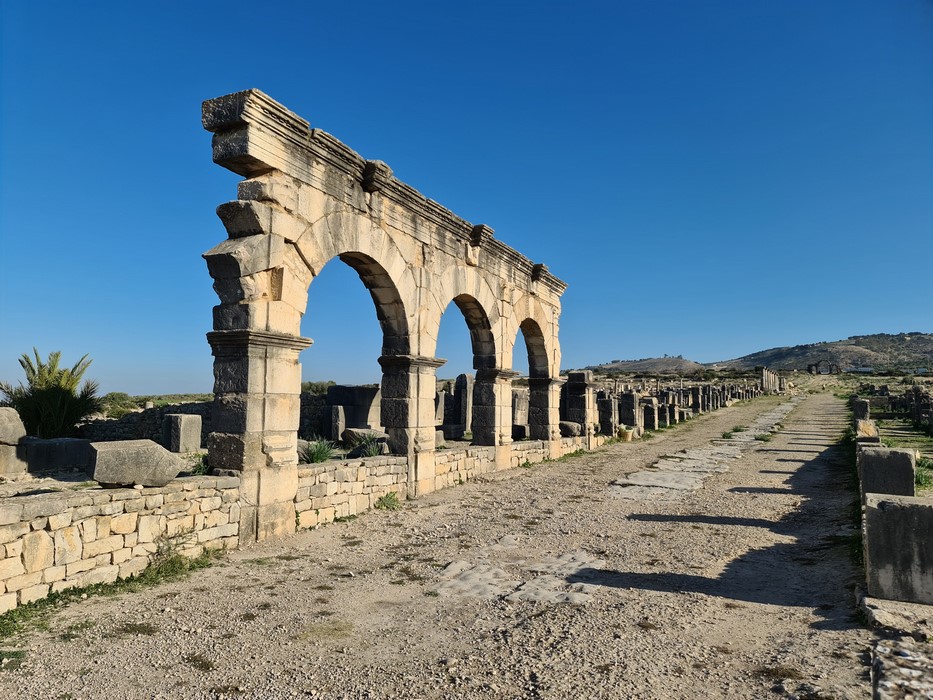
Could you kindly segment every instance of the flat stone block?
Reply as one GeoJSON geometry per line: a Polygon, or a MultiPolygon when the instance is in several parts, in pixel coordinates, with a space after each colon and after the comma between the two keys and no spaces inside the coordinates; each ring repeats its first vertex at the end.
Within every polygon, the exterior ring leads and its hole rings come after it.
{"type": "Polygon", "coordinates": [[[863,533],[867,586],[869,595],[880,598],[933,605],[933,502],[927,499],[892,495],[883,495],[868,493],[865,497],[863,533]]]}
{"type": "Polygon", "coordinates": [[[909,496],[915,496],[915,452],[909,450],[870,446],[860,446],[857,452],[857,465],[862,496],[868,493],[887,494],[909,496]]]}
{"type": "Polygon", "coordinates": [[[51,471],[65,469],[87,469],[91,458],[90,447],[90,440],[74,438],[43,439],[32,437],[22,439],[21,447],[25,448],[25,455],[29,472],[42,471],[51,471]]]}
{"type": "Polygon", "coordinates": [[[100,442],[91,443],[91,471],[93,479],[106,486],[140,485],[145,486],[165,486],[185,467],[181,460],[151,440],[130,440],[128,441],[100,442]]]}
{"type": "Polygon", "coordinates": [[[178,414],[167,414],[163,416],[162,435],[163,446],[171,452],[180,453],[199,451],[201,445],[201,430],[202,420],[200,415],[178,414]]]}

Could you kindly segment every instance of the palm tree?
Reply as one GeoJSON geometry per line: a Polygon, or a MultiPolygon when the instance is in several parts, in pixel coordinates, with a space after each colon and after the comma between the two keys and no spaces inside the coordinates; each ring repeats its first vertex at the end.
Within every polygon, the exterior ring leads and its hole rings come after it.
{"type": "Polygon", "coordinates": [[[59,367],[61,351],[50,353],[47,361],[43,361],[37,350],[33,348],[34,360],[25,352],[18,361],[26,374],[26,383],[15,387],[10,384],[0,382],[0,392],[4,395],[3,402],[18,411],[28,434],[43,438],[67,437],[74,435],[77,422],[101,408],[101,400],[97,395],[98,383],[86,380],[79,390],[82,377],[92,362],[85,354],[72,368],[59,367]]]}

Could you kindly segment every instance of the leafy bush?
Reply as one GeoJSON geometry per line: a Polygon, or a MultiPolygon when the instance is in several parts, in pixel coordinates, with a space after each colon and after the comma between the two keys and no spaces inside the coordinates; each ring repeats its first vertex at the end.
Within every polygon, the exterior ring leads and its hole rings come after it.
{"type": "Polygon", "coordinates": [[[87,381],[78,389],[83,376],[92,361],[85,355],[71,368],[59,368],[61,352],[51,352],[46,362],[42,360],[37,350],[33,348],[34,360],[25,352],[18,361],[26,374],[26,383],[15,387],[10,384],[0,383],[0,393],[4,394],[3,401],[17,410],[29,435],[44,438],[70,437],[74,435],[77,423],[87,416],[102,409],[101,399],[97,396],[98,384],[93,381],[87,381]]]}
{"type": "Polygon", "coordinates": [[[117,419],[121,418],[131,412],[137,411],[140,406],[137,401],[124,392],[112,392],[105,395],[101,398],[102,407],[107,417],[117,419]]]}
{"type": "Polygon", "coordinates": [[[326,394],[329,387],[335,385],[335,382],[331,380],[325,381],[310,381],[302,382],[301,387],[301,392],[317,395],[326,394]]]}
{"type": "Polygon", "coordinates": [[[309,464],[324,462],[330,459],[334,455],[335,447],[332,442],[319,438],[315,438],[299,453],[299,462],[309,464]]]}

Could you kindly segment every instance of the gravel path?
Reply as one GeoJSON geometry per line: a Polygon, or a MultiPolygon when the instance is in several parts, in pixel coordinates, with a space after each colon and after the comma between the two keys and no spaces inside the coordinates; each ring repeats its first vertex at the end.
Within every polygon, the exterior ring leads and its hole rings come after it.
{"type": "Polygon", "coordinates": [[[772,397],[718,411],[641,442],[616,444],[586,455],[491,476],[405,504],[400,512],[374,511],[356,519],[231,553],[215,566],[179,582],[112,598],[91,598],[53,615],[47,629],[34,629],[4,644],[27,652],[18,667],[0,672],[0,697],[31,698],[660,698],[867,697],[870,692],[864,657],[873,635],[854,620],[852,587],[861,577],[849,556],[852,499],[846,466],[833,444],[844,429],[845,410],[841,400],[822,394],[794,400],[772,397]],[[768,442],[753,438],[778,420],[785,427],[768,442]],[[687,487],[670,486],[670,474],[687,475],[687,487]],[[752,428],[720,439],[736,425],[752,428]]]}

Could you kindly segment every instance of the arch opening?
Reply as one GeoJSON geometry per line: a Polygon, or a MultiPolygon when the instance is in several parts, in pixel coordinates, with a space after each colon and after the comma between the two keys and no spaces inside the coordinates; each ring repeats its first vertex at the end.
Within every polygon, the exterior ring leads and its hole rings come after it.
{"type": "Polygon", "coordinates": [[[489,430],[485,427],[489,422],[487,404],[486,375],[497,366],[496,346],[493,331],[486,311],[477,299],[468,294],[460,294],[453,298],[442,315],[438,335],[438,354],[449,358],[445,380],[439,383],[436,404],[436,418],[446,440],[468,441],[474,444],[490,444],[489,430]],[[458,323],[444,323],[453,305],[459,310],[466,327],[467,334],[462,333],[463,327],[458,323]]]}
{"type": "MultiPolygon", "coordinates": [[[[315,339],[314,345],[306,351],[307,367],[303,373],[299,435],[303,440],[319,436],[335,441],[343,441],[345,429],[354,428],[390,433],[389,429],[407,421],[397,414],[386,416],[383,407],[383,386],[386,370],[379,359],[386,356],[406,356],[411,346],[404,304],[394,282],[381,264],[363,253],[351,251],[333,257],[318,273],[309,285],[308,304],[302,322],[302,333],[315,339]],[[370,301],[359,287],[350,270],[363,284],[370,301]],[[374,309],[379,331],[370,321],[374,309]],[[330,265],[334,259],[345,264],[330,265]]],[[[344,447],[350,450],[354,445],[345,442],[344,447]]]]}

